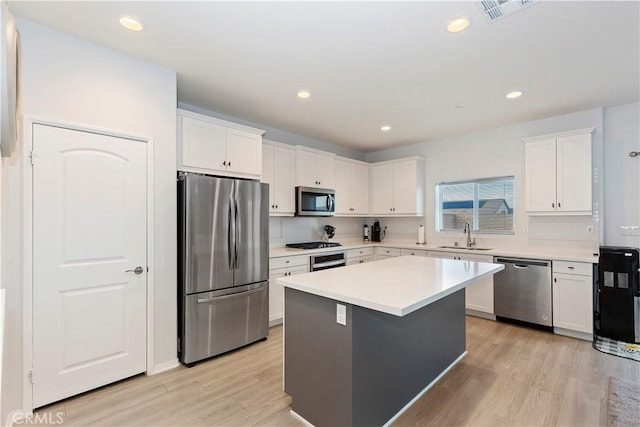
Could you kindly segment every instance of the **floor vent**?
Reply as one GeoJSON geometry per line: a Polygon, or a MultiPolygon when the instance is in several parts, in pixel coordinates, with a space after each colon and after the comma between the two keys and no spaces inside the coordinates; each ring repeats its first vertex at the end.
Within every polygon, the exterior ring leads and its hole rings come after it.
{"type": "Polygon", "coordinates": [[[491,22],[507,17],[523,10],[534,4],[538,3],[540,0],[483,0],[477,3],[484,16],[491,22]]]}

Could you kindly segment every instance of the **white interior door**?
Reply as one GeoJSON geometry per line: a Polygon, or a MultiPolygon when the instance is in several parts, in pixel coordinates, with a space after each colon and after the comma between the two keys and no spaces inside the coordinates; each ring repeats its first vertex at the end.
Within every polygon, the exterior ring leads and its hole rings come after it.
{"type": "Polygon", "coordinates": [[[38,407],[146,371],[146,283],[147,269],[146,180],[147,148],[144,142],[42,125],[33,126],[33,406],[38,407]]]}

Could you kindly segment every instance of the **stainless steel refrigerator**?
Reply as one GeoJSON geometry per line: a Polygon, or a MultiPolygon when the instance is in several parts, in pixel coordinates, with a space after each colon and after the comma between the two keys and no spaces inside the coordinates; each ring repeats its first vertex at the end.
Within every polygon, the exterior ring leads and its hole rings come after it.
{"type": "Polygon", "coordinates": [[[223,178],[180,172],[178,176],[178,236],[179,244],[178,269],[179,273],[178,316],[179,341],[178,345],[180,361],[187,365],[265,338],[268,332],[268,185],[255,181],[223,178]]]}

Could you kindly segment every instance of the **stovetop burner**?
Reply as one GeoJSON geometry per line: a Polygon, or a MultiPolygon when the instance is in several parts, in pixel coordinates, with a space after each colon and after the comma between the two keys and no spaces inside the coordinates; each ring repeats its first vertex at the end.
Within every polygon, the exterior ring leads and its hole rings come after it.
{"type": "Polygon", "coordinates": [[[318,242],[295,243],[290,244],[286,244],[286,247],[300,249],[317,249],[322,248],[337,247],[342,245],[336,242],[328,242],[316,241],[318,242]]]}

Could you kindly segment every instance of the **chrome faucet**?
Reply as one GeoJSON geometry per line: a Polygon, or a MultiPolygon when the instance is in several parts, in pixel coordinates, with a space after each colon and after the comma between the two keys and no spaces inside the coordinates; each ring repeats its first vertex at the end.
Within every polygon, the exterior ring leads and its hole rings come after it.
{"type": "Polygon", "coordinates": [[[467,234],[467,238],[466,247],[469,248],[475,245],[476,244],[475,240],[475,236],[472,241],[471,236],[471,225],[469,221],[465,221],[463,232],[467,234]]]}

